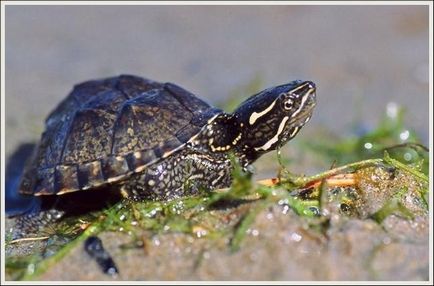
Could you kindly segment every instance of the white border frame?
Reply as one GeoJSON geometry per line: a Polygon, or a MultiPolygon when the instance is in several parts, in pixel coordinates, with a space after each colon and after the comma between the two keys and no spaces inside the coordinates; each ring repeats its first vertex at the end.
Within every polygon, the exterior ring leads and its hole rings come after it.
{"type": "Polygon", "coordinates": [[[429,281],[393,281],[392,283],[398,285],[432,285],[433,281],[433,195],[433,157],[432,153],[433,141],[433,3],[429,1],[314,1],[1,1],[1,126],[1,210],[1,268],[0,272],[1,280],[1,285],[9,284],[10,285],[57,285],[61,284],[66,285],[75,285],[79,284],[96,285],[111,284],[109,285],[124,284],[132,285],[153,284],[178,284],[182,285],[201,284],[228,284],[232,285],[251,284],[264,284],[264,283],[276,285],[287,284],[316,284],[335,285],[358,284],[366,285],[371,284],[382,285],[391,284],[390,281],[310,281],[305,282],[297,281],[262,281],[257,282],[253,281],[246,282],[236,281],[227,282],[223,281],[206,282],[182,281],[144,281],[137,282],[129,281],[7,281],[5,279],[5,257],[4,253],[5,223],[4,215],[5,211],[5,139],[5,22],[5,7],[13,5],[425,5],[429,6],[429,95],[429,140],[430,156],[429,183],[430,221],[429,225],[430,229],[429,247],[430,257],[429,281]]]}

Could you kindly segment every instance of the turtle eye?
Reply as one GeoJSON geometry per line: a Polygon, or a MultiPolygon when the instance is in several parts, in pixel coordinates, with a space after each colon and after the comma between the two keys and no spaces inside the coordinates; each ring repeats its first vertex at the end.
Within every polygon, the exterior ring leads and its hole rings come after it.
{"type": "Polygon", "coordinates": [[[291,98],[287,98],[283,103],[283,106],[285,110],[290,110],[293,106],[293,100],[291,98]]]}

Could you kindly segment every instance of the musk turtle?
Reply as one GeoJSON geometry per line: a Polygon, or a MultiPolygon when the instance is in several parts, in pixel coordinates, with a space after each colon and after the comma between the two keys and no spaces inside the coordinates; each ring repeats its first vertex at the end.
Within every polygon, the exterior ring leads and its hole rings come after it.
{"type": "Polygon", "coordinates": [[[117,193],[134,200],[159,199],[168,199],[194,193],[200,188],[212,189],[230,186],[232,166],[229,154],[233,153],[245,170],[261,155],[283,145],[297,134],[311,117],[316,101],[315,86],[312,82],[298,80],[264,90],[246,100],[231,114],[211,106],[188,91],[172,83],[162,83],[130,75],[122,75],[105,79],[88,81],[75,86],[72,91],[48,116],[41,139],[23,174],[19,190],[21,194],[37,197],[42,203],[49,198],[53,201],[78,199],[83,205],[92,196],[96,196],[98,201],[104,201],[108,194],[117,193]]]}

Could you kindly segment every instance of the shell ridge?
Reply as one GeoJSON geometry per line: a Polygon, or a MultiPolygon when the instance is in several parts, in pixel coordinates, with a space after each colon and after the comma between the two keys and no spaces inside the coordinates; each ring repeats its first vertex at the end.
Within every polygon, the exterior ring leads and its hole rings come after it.
{"type": "Polygon", "coordinates": [[[111,136],[110,149],[110,155],[113,155],[113,151],[115,144],[115,137],[119,121],[122,116],[124,108],[128,107],[127,102],[129,101],[125,101],[121,106],[118,111],[116,117],[115,122],[114,120],[113,127],[111,136]]]}
{"type": "Polygon", "coordinates": [[[184,101],[179,98],[179,95],[174,92],[168,88],[167,89],[167,85],[171,83],[166,83],[164,85],[164,90],[170,93],[177,101],[180,104],[187,110],[191,112],[190,113],[194,114],[194,110],[193,112],[190,107],[185,104],[184,101]]]}
{"type": "Polygon", "coordinates": [[[114,86],[114,89],[120,92],[124,96],[125,100],[129,100],[130,98],[126,92],[120,87],[120,80],[123,75],[122,75],[118,77],[114,86]]]}
{"type": "Polygon", "coordinates": [[[58,164],[63,161],[64,156],[64,152],[68,141],[67,139],[69,138],[71,132],[70,132],[73,125],[74,120],[77,114],[77,111],[75,111],[72,117],[72,121],[71,119],[68,124],[69,124],[67,128],[66,136],[62,143],[62,147],[61,152],[59,158],[60,161],[56,164],[58,164]]]}
{"type": "MultiPolygon", "coordinates": [[[[110,150],[110,155],[114,155],[113,151],[115,144],[115,137],[118,124],[119,121],[123,113],[124,108],[128,107],[131,99],[129,96],[120,86],[121,81],[120,81],[122,77],[129,76],[127,75],[120,75],[117,80],[115,86],[114,84],[114,89],[118,91],[124,96],[125,100],[122,105],[121,105],[117,111],[116,119],[115,120],[113,126],[113,132],[112,130],[110,145],[111,143],[110,150]]],[[[151,80],[143,79],[145,81],[149,81],[151,80]]]]}
{"type": "Polygon", "coordinates": [[[111,135],[110,150],[110,155],[113,155],[113,151],[116,132],[117,127],[120,116],[121,117],[120,115],[122,112],[123,111],[119,112],[117,116],[113,125],[113,130],[111,135]]]}
{"type": "Polygon", "coordinates": [[[101,78],[85,81],[81,83],[74,85],[73,89],[70,94],[72,98],[78,102],[80,108],[83,108],[89,101],[93,99],[93,97],[103,92],[105,92],[111,89],[115,89],[115,86],[119,80],[119,77],[110,77],[108,78],[101,78]],[[77,96],[83,92],[81,89],[84,88],[89,88],[92,86],[99,86],[103,89],[86,93],[91,96],[85,99],[87,100],[81,101],[80,100],[77,96]]]}

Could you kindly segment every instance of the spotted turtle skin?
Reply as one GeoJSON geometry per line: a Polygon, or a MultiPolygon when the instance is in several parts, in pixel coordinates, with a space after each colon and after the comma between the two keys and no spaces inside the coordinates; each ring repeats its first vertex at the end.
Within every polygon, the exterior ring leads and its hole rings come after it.
{"type": "Polygon", "coordinates": [[[232,168],[230,154],[234,154],[245,169],[263,154],[279,147],[295,136],[310,118],[316,101],[314,83],[307,81],[296,81],[264,90],[245,101],[231,114],[211,106],[188,91],[172,83],[162,83],[130,75],[122,75],[106,79],[89,81],[76,85],[71,92],[46,119],[44,132],[33,156],[29,161],[19,188],[21,194],[37,196],[59,196],[75,192],[91,192],[95,190],[108,189],[118,191],[124,196],[134,200],[157,199],[169,199],[194,193],[201,189],[212,189],[230,186],[232,168]]]}

